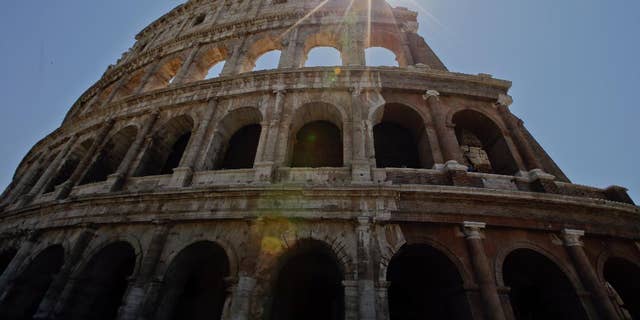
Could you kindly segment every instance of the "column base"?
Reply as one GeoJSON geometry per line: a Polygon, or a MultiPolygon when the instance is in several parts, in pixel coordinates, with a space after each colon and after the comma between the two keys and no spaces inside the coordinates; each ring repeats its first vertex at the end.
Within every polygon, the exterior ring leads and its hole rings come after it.
{"type": "Polygon", "coordinates": [[[193,169],[189,167],[179,167],[174,169],[173,170],[173,174],[171,178],[170,187],[180,188],[188,186],[191,184],[193,176],[193,169]]]}
{"type": "Polygon", "coordinates": [[[354,161],[351,166],[352,170],[352,184],[372,184],[372,180],[371,167],[370,163],[367,161],[354,161]]]}
{"type": "Polygon", "coordinates": [[[255,174],[255,182],[263,184],[270,184],[274,181],[275,166],[275,162],[269,161],[262,162],[254,164],[255,174]]]}

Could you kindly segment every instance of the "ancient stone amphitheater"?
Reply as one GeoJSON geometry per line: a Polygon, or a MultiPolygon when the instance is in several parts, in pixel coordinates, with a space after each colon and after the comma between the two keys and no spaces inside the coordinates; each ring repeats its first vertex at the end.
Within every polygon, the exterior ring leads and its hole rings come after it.
{"type": "Polygon", "coordinates": [[[74,103],[61,127],[36,144],[17,169],[14,180],[2,196],[0,226],[0,319],[249,319],[282,320],[491,319],[640,319],[640,212],[621,186],[602,189],[572,184],[510,110],[509,83],[486,74],[472,75],[450,72],[417,32],[417,13],[405,8],[394,8],[380,0],[191,0],[169,12],[139,33],[136,44],[74,103]],[[341,66],[309,66],[309,55],[327,48],[340,53],[341,66]],[[396,56],[395,66],[367,66],[366,51],[382,47],[396,56]],[[280,55],[279,64],[268,70],[254,70],[263,55],[280,55]]]}

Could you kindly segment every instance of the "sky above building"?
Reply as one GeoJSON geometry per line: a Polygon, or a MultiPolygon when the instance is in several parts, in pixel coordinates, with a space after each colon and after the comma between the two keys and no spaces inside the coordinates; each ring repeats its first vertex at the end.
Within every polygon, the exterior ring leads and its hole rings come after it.
{"type": "MultiPolygon", "coordinates": [[[[451,71],[473,74],[488,73],[514,82],[511,94],[515,101],[511,108],[574,183],[602,187],[615,184],[628,187],[634,200],[640,201],[640,174],[636,170],[640,157],[637,131],[640,109],[635,102],[640,81],[640,43],[637,39],[640,29],[640,1],[566,0],[520,0],[390,0],[394,6],[402,6],[419,11],[420,33],[451,71]]],[[[0,124],[0,189],[8,185],[18,164],[35,143],[57,128],[71,106],[82,93],[100,78],[107,66],[114,63],[134,42],[135,35],[147,25],[182,2],[177,0],[57,0],[6,1],[0,14],[0,71],[0,94],[2,101],[0,124]]]]}

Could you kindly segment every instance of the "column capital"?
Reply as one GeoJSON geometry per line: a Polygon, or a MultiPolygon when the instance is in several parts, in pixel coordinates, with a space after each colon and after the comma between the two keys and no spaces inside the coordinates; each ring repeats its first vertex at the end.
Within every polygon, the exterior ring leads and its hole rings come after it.
{"type": "Polygon", "coordinates": [[[507,108],[513,104],[513,99],[510,95],[506,94],[499,94],[496,104],[499,106],[507,108]]]}
{"type": "Polygon", "coordinates": [[[277,96],[284,96],[287,92],[284,86],[276,86],[273,90],[273,94],[275,94],[277,96]]]}
{"type": "Polygon", "coordinates": [[[483,238],[482,233],[483,229],[487,228],[486,227],[486,223],[480,222],[464,221],[462,225],[463,233],[464,233],[466,238],[469,239],[481,239],[483,238]]]}
{"type": "Polygon", "coordinates": [[[564,229],[563,231],[562,229],[562,233],[564,244],[565,246],[570,247],[577,247],[575,246],[583,247],[583,242],[579,239],[585,235],[585,231],[583,230],[569,229],[564,229]]]}
{"type": "Polygon", "coordinates": [[[423,99],[426,101],[430,99],[431,98],[435,98],[433,99],[439,100],[440,94],[438,91],[434,90],[427,90],[423,96],[423,99]]]}

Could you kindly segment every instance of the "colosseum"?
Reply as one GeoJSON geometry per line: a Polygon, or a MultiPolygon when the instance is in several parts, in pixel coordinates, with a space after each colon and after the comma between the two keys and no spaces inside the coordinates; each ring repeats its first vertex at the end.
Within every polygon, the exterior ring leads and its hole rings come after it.
{"type": "Polygon", "coordinates": [[[188,0],[138,33],[135,45],[76,101],[60,127],[35,145],[19,166],[0,203],[0,319],[180,319],[269,320],[560,319],[640,319],[640,210],[622,187],[597,188],[573,184],[511,112],[510,82],[484,74],[473,75],[450,72],[418,33],[417,12],[378,0],[188,0]],[[310,66],[308,56],[318,49],[334,50],[343,62],[336,66],[310,66]],[[368,66],[365,51],[380,47],[396,56],[393,66],[368,66]],[[256,63],[265,55],[280,56],[276,67],[256,71],[256,63]]]}

